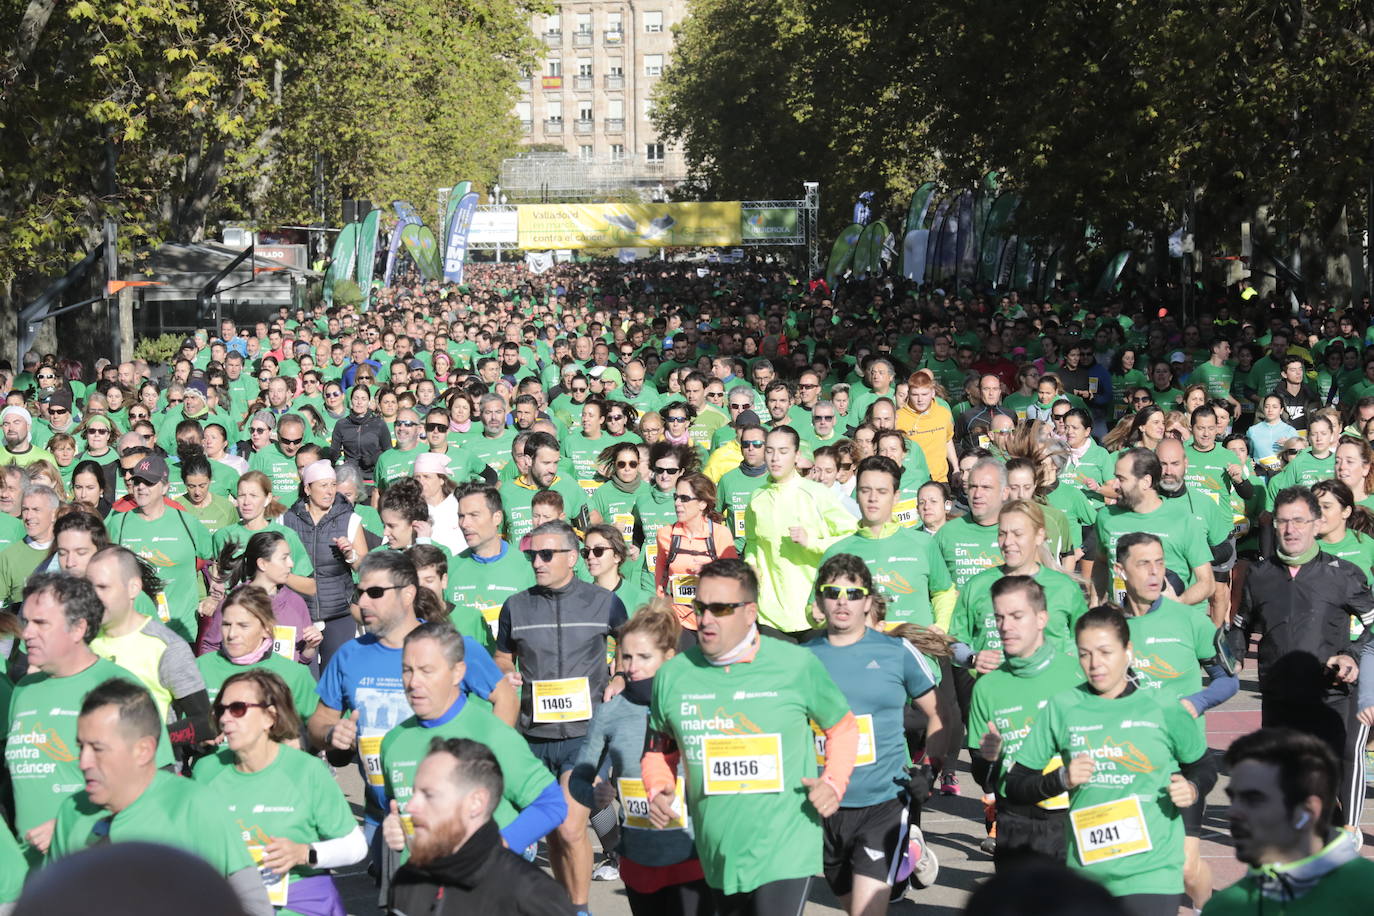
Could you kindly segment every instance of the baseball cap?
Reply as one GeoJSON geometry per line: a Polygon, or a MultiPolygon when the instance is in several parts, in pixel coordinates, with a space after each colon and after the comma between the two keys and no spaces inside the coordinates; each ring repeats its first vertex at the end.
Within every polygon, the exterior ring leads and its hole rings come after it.
{"type": "Polygon", "coordinates": [[[156,453],[150,453],[138,462],[129,472],[130,476],[134,479],[143,481],[147,483],[159,483],[167,481],[169,476],[168,468],[164,458],[156,453]]]}

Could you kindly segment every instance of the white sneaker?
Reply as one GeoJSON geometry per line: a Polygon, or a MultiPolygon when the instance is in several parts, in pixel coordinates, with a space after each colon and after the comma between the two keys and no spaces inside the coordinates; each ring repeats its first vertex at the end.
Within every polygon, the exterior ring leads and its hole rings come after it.
{"type": "Polygon", "coordinates": [[[597,881],[619,881],[620,875],[617,862],[614,858],[609,858],[595,869],[592,876],[592,880],[597,881]]]}

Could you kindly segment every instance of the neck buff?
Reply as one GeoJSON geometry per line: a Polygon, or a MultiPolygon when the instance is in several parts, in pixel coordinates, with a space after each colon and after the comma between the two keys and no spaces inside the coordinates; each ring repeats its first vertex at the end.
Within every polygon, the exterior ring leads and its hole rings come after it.
{"type": "Polygon", "coordinates": [[[272,649],[274,640],[270,637],[265,637],[262,643],[254,650],[242,656],[235,657],[228,654],[226,649],[225,654],[233,664],[242,666],[256,663],[264,659],[272,649]]]}
{"type": "Polygon", "coordinates": [[[635,492],[640,487],[643,482],[642,480],[637,480],[632,483],[624,483],[616,475],[612,475],[610,479],[616,489],[627,494],[635,492]]]}
{"type": "Polygon", "coordinates": [[[708,659],[713,666],[722,667],[742,660],[745,655],[749,654],[759,637],[756,624],[751,626],[743,640],[737,645],[718,658],[708,659]]]}
{"type": "Polygon", "coordinates": [[[1056,650],[1049,642],[1044,642],[1038,650],[1026,657],[1018,657],[1006,656],[1005,663],[1010,671],[1019,676],[1023,676],[1027,673],[1031,673],[1048,665],[1052,660],[1056,650]]]}
{"type": "Polygon", "coordinates": [[[628,702],[641,706],[648,706],[651,700],[654,677],[627,682],[623,693],[628,702]]]}
{"type": "Polygon", "coordinates": [[[1280,549],[1276,548],[1276,554],[1281,562],[1290,567],[1295,567],[1303,565],[1313,560],[1319,551],[1318,545],[1314,542],[1307,550],[1299,554],[1293,555],[1287,554],[1280,549]]]}

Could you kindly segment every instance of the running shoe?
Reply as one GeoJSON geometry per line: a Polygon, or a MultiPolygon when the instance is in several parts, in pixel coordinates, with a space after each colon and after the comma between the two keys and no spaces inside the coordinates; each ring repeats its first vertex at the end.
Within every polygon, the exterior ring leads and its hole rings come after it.
{"type": "Polygon", "coordinates": [[[620,877],[617,860],[613,857],[608,857],[605,861],[595,869],[592,876],[592,880],[597,881],[618,881],[620,877]]]}
{"type": "Polygon", "coordinates": [[[940,786],[939,790],[942,795],[951,796],[958,796],[960,793],[960,785],[957,772],[952,769],[947,769],[940,775],[940,786]]]}

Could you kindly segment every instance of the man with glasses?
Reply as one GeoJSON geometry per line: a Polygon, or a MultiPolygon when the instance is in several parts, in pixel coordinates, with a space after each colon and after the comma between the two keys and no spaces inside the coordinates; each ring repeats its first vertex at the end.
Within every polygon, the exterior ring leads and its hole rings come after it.
{"type": "Polygon", "coordinates": [[[860,730],[844,696],[813,652],[762,636],[759,627],[759,582],[752,567],[740,559],[713,560],[701,569],[693,608],[697,616],[699,643],[666,662],[656,674],[642,766],[651,822],[660,829],[680,815],[679,764],[684,772],[686,800],[699,857],[717,912],[736,914],[802,913],[812,876],[822,869],[821,819],[835,814],[845,796],[858,751],[860,730]],[[824,730],[824,769],[814,778],[817,748],[810,722],[824,730]]]}
{"type": "Polygon", "coordinates": [[[1370,709],[1361,710],[1356,685],[1361,675],[1359,658],[1368,659],[1368,628],[1374,625],[1374,600],[1363,571],[1351,563],[1320,551],[1315,529],[1322,515],[1318,501],[1305,486],[1282,489],[1274,500],[1275,556],[1252,563],[1227,638],[1239,669],[1253,636],[1258,636],[1258,676],[1262,722],[1264,727],[1287,727],[1313,735],[1325,743],[1341,763],[1341,782],[1336,791],[1338,806],[1331,822],[1358,832],[1365,793],[1364,755],[1369,729],[1370,709]],[[1349,639],[1353,624],[1362,625],[1364,635],[1354,643],[1349,639]]]}
{"type": "Polygon", "coordinates": [[[23,467],[38,461],[46,461],[56,466],[56,461],[52,453],[33,444],[30,435],[34,420],[31,414],[22,406],[11,404],[0,411],[0,430],[3,430],[3,449],[0,449],[0,464],[11,464],[23,467]]]}
{"type": "MultiPolygon", "coordinates": [[[[299,490],[300,478],[294,458],[305,440],[305,422],[299,415],[286,414],[278,421],[276,441],[256,448],[249,461],[249,468],[266,474],[272,483],[273,496],[281,503],[288,506],[295,503],[299,490]]],[[[255,415],[251,429],[255,442],[262,434],[256,431],[262,424],[255,415]]]]}
{"type": "Polygon", "coordinates": [[[420,437],[422,422],[417,412],[409,407],[398,411],[394,425],[395,437],[395,446],[379,455],[375,469],[375,482],[383,492],[391,482],[402,477],[413,475],[416,457],[423,451],[431,451],[429,444],[420,442],[420,437]]]}
{"type": "Polygon", "coordinates": [[[57,389],[39,402],[40,416],[35,422],[31,431],[31,440],[36,447],[45,448],[54,434],[74,435],[78,424],[73,415],[73,400],[72,391],[65,389],[57,389]]]}
{"type": "MultiPolygon", "coordinates": [[[[386,811],[385,782],[381,766],[381,742],[386,733],[411,715],[402,680],[402,650],[406,636],[420,625],[415,611],[420,582],[413,562],[402,551],[370,551],[360,564],[354,598],[365,633],[340,647],[322,673],[318,687],[320,702],[308,720],[307,729],[313,746],[325,748],[331,764],[344,767],[356,759],[366,786],[364,829],[371,843],[386,811]]],[[[491,701],[498,717],[512,715],[515,695],[478,641],[463,636],[466,664],[461,689],[491,701]]]]}
{"type": "Polygon", "coordinates": [[[568,793],[568,779],[585,743],[590,720],[603,699],[609,678],[606,662],[606,638],[629,619],[625,606],[613,592],[574,576],[579,541],[572,527],[563,522],[549,522],[531,531],[523,551],[534,571],[535,585],[506,599],[499,614],[495,659],[512,684],[520,687],[521,701],[518,725],[534,752],[558,778],[568,806],[567,820],[548,837],[550,859],[555,875],[580,910],[587,910],[593,858],[587,827],[590,811],[568,793]]]}
{"type": "Polygon", "coordinates": [[[821,390],[821,377],[813,370],[804,370],[798,377],[797,386],[797,402],[789,410],[790,424],[800,431],[809,429],[811,425],[811,415],[819,401],[821,390]]]}
{"type": "MultiPolygon", "coordinates": [[[[137,684],[135,676],[115,663],[94,654],[89,645],[99,631],[104,609],[96,591],[88,580],[65,573],[38,573],[31,578],[24,589],[23,632],[30,672],[16,684],[10,701],[5,760],[14,788],[14,822],[25,858],[35,866],[50,849],[57,814],[64,799],[83,784],[78,745],[78,712],[84,699],[94,688],[115,678],[137,684]]],[[[156,765],[171,765],[174,759],[163,729],[156,737],[156,765]]]]}
{"type": "Polygon", "coordinates": [[[809,421],[806,425],[800,428],[804,444],[812,450],[828,445],[835,445],[844,438],[837,428],[838,413],[832,401],[826,400],[817,400],[807,417],[809,421]]]}
{"type": "Polygon", "coordinates": [[[718,483],[718,509],[724,514],[734,536],[736,551],[742,555],[746,544],[746,515],[749,502],[767,480],[767,467],[765,463],[765,432],[754,411],[746,409],[736,416],[734,423],[739,462],[720,476],[718,483]]]}
{"type": "Polygon", "coordinates": [[[957,450],[961,452],[977,447],[987,447],[980,441],[980,436],[991,428],[992,417],[1000,414],[1016,420],[1015,413],[1000,404],[1005,390],[999,376],[985,372],[980,378],[978,391],[980,403],[972,405],[961,414],[956,421],[954,433],[957,450]]]}
{"type": "MultiPolygon", "coordinates": [[[[708,462],[708,476],[710,476],[709,468],[714,461],[715,453],[722,447],[735,442],[737,437],[737,422],[743,411],[755,411],[755,394],[752,388],[746,384],[740,383],[732,386],[725,404],[730,420],[713,434],[711,444],[712,460],[708,462]]],[[[732,461],[738,459],[737,455],[731,454],[732,461]]]]}

